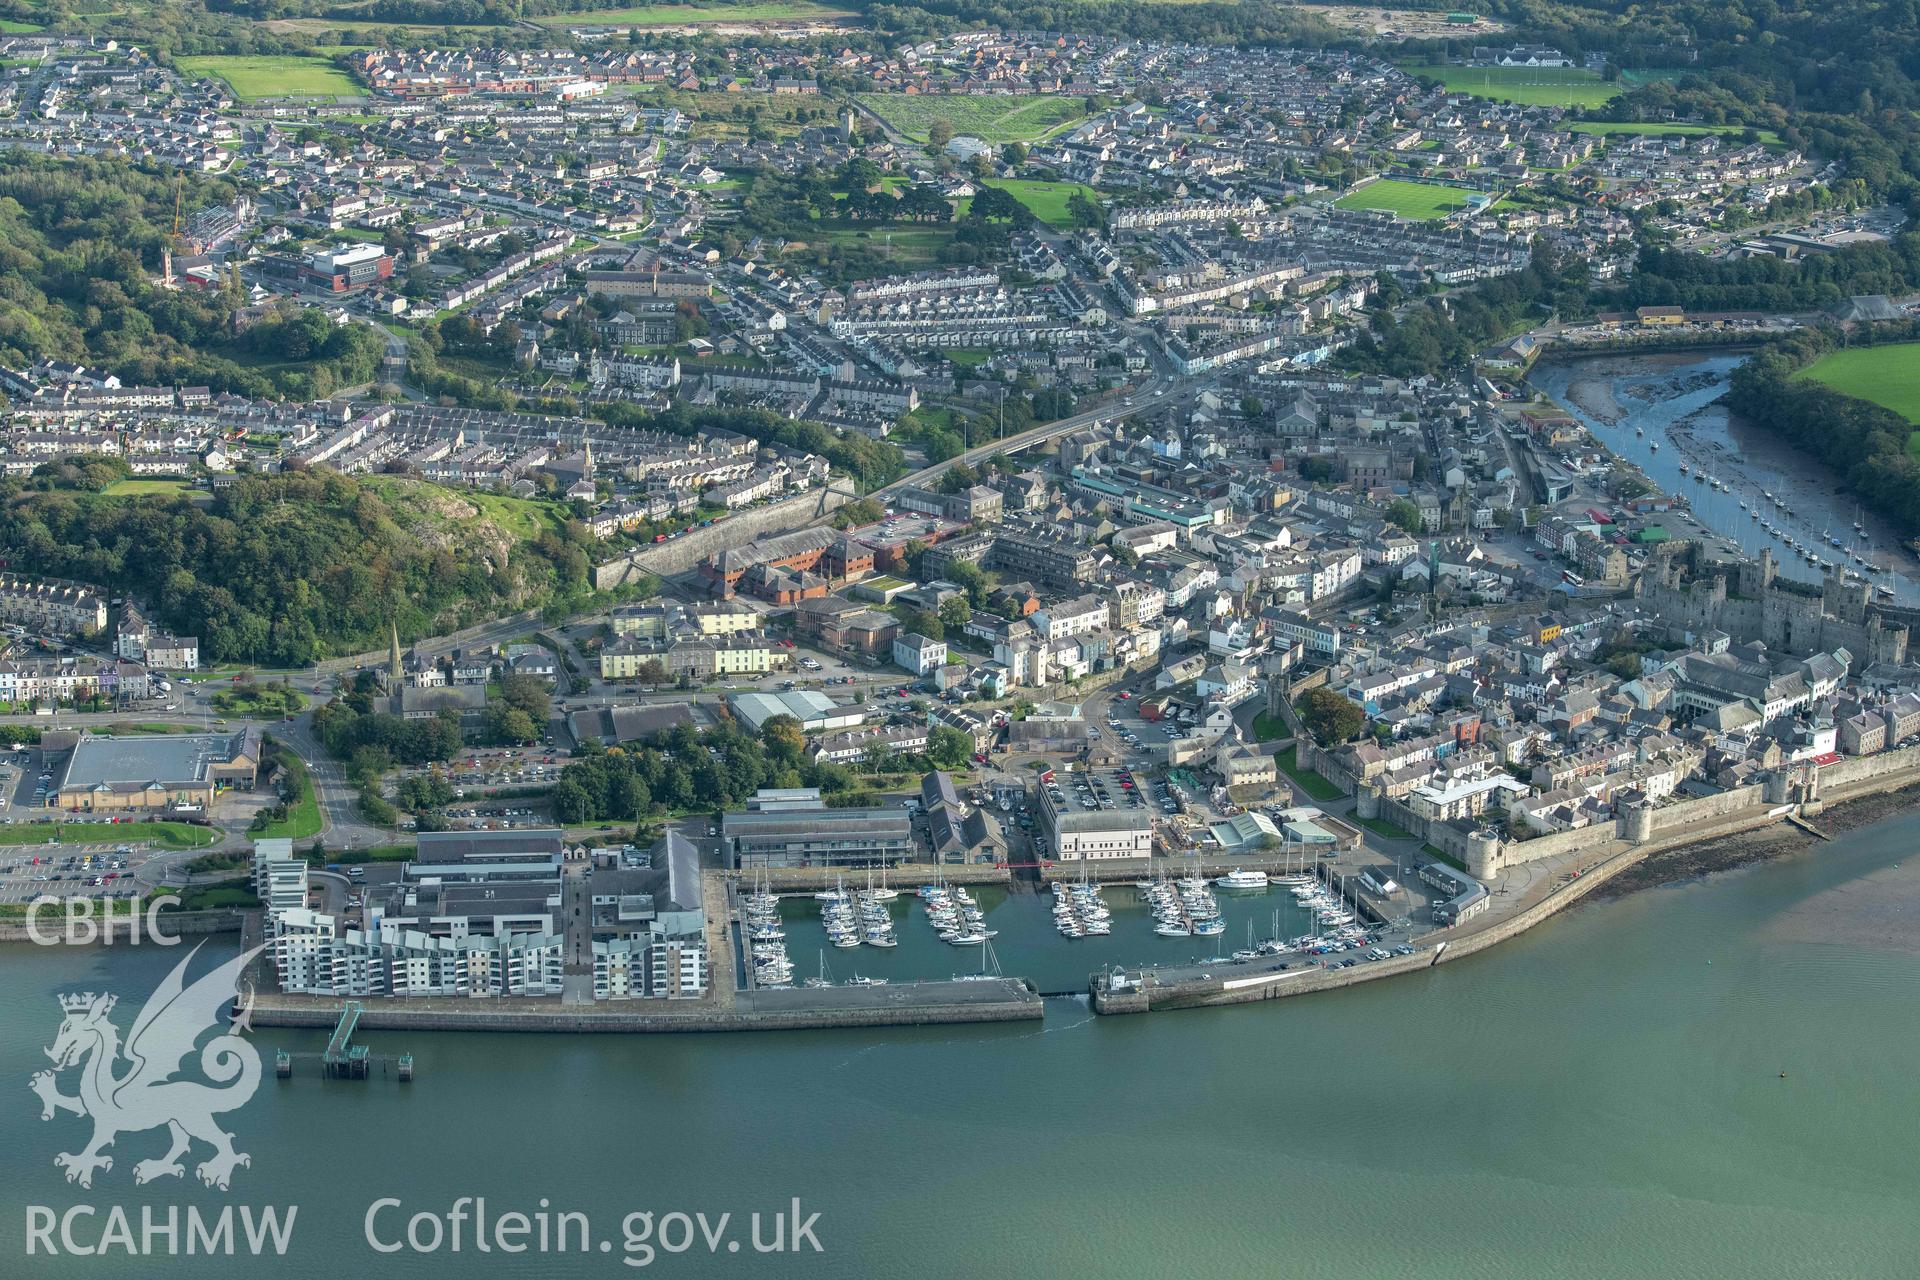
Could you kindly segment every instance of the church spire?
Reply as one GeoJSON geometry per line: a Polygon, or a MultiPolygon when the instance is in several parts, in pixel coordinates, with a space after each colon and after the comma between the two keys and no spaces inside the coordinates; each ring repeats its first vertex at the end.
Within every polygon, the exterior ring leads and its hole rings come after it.
{"type": "Polygon", "coordinates": [[[395,682],[401,681],[404,674],[401,648],[397,630],[397,622],[390,622],[390,643],[388,659],[388,676],[395,682]]]}

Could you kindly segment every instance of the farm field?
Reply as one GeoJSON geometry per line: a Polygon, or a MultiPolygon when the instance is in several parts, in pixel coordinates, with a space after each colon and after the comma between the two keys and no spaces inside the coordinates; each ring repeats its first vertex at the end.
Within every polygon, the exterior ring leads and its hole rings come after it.
{"type": "MultiPolygon", "coordinates": [[[[1794,376],[1816,380],[1835,390],[1886,407],[1920,427],[1920,343],[1909,342],[1834,351],[1801,370],[1794,376]]],[[[1920,453],[1920,431],[1907,442],[1910,455],[1920,453]]]]}
{"type": "MultiPolygon", "coordinates": [[[[1700,136],[1712,134],[1721,134],[1738,137],[1746,132],[1746,125],[1716,125],[1651,122],[1605,122],[1589,121],[1576,123],[1566,126],[1570,131],[1601,135],[1652,136],[1700,136]]],[[[1763,143],[1779,144],[1781,139],[1774,130],[1759,129],[1754,131],[1763,143]]]]}
{"type": "Polygon", "coordinates": [[[1411,74],[1439,79],[1448,91],[1527,105],[1574,107],[1599,107],[1622,93],[1621,86],[1602,80],[1596,73],[1574,68],[1472,67],[1427,64],[1404,67],[1411,74]]]}
{"type": "Polygon", "coordinates": [[[977,137],[988,143],[1036,140],[1084,117],[1084,109],[1079,99],[1050,95],[1002,95],[998,96],[862,94],[857,99],[895,130],[923,142],[934,119],[947,119],[956,135],[977,137]]]}
{"type": "Polygon", "coordinates": [[[825,21],[854,17],[852,10],[806,0],[768,0],[761,3],[699,5],[659,4],[600,10],[584,10],[536,17],[534,21],[546,25],[660,27],[760,22],[765,23],[825,21]]]}
{"type": "Polygon", "coordinates": [[[311,57],[264,56],[201,56],[176,58],[175,63],[182,74],[192,77],[225,79],[239,98],[249,100],[279,97],[361,97],[365,91],[348,74],[331,64],[311,57]]]}
{"type": "Polygon", "coordinates": [[[1385,210],[1404,218],[1422,220],[1437,219],[1466,206],[1468,196],[1473,193],[1463,188],[1393,179],[1381,179],[1335,200],[1335,206],[1339,208],[1385,210]]]}

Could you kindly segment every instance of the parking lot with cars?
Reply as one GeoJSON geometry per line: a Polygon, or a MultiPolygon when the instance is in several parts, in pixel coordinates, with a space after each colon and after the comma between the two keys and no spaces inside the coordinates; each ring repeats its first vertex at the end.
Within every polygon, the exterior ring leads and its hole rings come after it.
{"type": "Polygon", "coordinates": [[[42,896],[67,897],[133,897],[137,891],[133,872],[148,856],[126,845],[97,844],[10,849],[0,854],[0,903],[25,903],[42,896]]]}

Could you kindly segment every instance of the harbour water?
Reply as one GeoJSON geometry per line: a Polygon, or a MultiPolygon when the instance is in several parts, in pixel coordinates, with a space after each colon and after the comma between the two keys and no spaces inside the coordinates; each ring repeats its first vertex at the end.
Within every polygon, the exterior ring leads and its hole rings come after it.
{"type": "MultiPolygon", "coordinates": [[[[890,981],[943,980],[996,963],[1005,975],[1029,978],[1041,992],[1085,992],[1092,972],[1113,967],[1180,964],[1220,957],[1272,937],[1293,938],[1313,931],[1312,917],[1285,891],[1276,887],[1264,893],[1219,892],[1217,898],[1226,930],[1220,935],[1173,938],[1155,935],[1153,918],[1131,881],[1105,886],[1102,897],[1112,913],[1111,934],[1066,941],[1055,928],[1051,893],[1011,893],[995,887],[970,888],[994,936],[990,960],[982,946],[951,946],[936,935],[923,905],[912,895],[915,885],[903,885],[890,907],[897,947],[834,948],[828,941],[818,904],[803,894],[781,899],[784,940],[797,980],[819,976],[823,956],[829,981],[843,982],[857,975],[890,981]]],[[[849,891],[864,887],[864,880],[846,884],[849,891]]]]}
{"type": "Polygon", "coordinates": [[[1920,604],[1920,565],[1902,545],[1897,529],[1862,509],[1835,474],[1792,447],[1731,416],[1717,401],[1744,354],[1712,353],[1629,358],[1594,357],[1541,364],[1530,377],[1531,384],[1577,416],[1609,451],[1634,463],[1666,493],[1684,497],[1700,523],[1754,555],[1771,548],[1784,576],[1817,583],[1822,575],[1788,540],[1890,587],[1901,604],[1920,604]],[[1702,475],[1722,481],[1716,490],[1702,475]],[[1767,501],[1769,492],[1785,505],[1767,501]]]}
{"type": "MultiPolygon", "coordinates": [[[[1920,1250],[1920,864],[1920,818],[1909,814],[1790,859],[1581,907],[1487,954],[1406,978],[1270,1005],[1131,1018],[1094,1018],[1078,1000],[1053,1000],[1043,1025],[633,1038],[374,1033],[373,1048],[415,1053],[416,1084],[266,1080],[254,1102],[224,1120],[252,1160],[226,1196],[189,1181],[134,1187],[130,1165],[163,1149],[161,1133],[122,1135],[114,1168],[86,1192],[64,1183],[51,1158],[84,1140],[75,1117],[44,1123],[26,1086],[59,1022],[59,992],[119,991],[123,1029],[178,951],[0,948],[0,1086],[16,1090],[0,1118],[0,1275],[41,1277],[587,1277],[626,1274],[621,1253],[376,1255],[363,1241],[363,1216],[378,1197],[442,1213],[460,1196],[486,1196],[491,1210],[580,1209],[609,1237],[629,1210],[767,1213],[800,1197],[825,1251],[794,1256],[692,1252],[654,1260],[667,1274],[933,1278],[996,1275],[1163,1277],[1815,1277],[1907,1274],[1920,1250]],[[296,1228],[285,1260],[23,1258],[25,1205],[298,1205],[296,1228]]],[[[260,1046],[318,1050],[320,1034],[260,1031],[260,1046]]]]}

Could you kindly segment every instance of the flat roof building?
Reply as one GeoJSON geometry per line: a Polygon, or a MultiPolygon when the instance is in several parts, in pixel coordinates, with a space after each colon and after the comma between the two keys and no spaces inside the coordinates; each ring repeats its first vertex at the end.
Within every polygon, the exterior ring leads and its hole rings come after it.
{"type": "Polygon", "coordinates": [[[1058,861],[1151,856],[1151,825],[1145,809],[1080,811],[1055,802],[1047,789],[1041,788],[1039,795],[1041,826],[1053,858],[1058,861]]]}
{"type": "MultiPolygon", "coordinates": [[[[220,791],[234,787],[249,789],[255,784],[261,751],[261,730],[257,725],[230,734],[169,734],[102,737],[83,730],[74,738],[52,804],[67,811],[104,811],[184,809],[209,809],[220,791]]],[[[43,745],[53,747],[63,735],[44,734],[43,745]]]]}
{"type": "Polygon", "coordinates": [[[913,849],[911,823],[907,811],[897,808],[826,808],[821,801],[809,809],[791,805],[722,815],[720,844],[731,865],[737,868],[822,866],[856,867],[894,864],[910,858],[913,849]]]}

